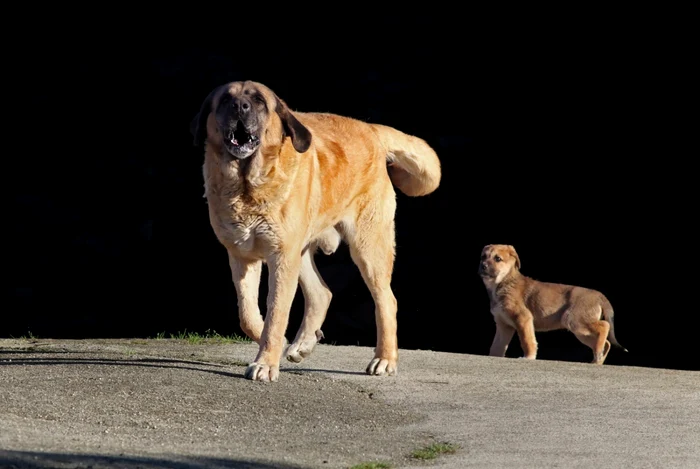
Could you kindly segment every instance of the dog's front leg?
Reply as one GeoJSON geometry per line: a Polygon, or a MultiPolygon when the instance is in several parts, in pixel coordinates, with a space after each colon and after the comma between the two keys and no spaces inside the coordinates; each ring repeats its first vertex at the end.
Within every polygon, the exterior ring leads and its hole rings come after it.
{"type": "Polygon", "coordinates": [[[490,350],[489,356],[504,357],[508,348],[510,342],[515,332],[515,328],[503,322],[502,320],[496,319],[496,330],[490,350]]]}
{"type": "Polygon", "coordinates": [[[262,261],[250,261],[237,258],[229,251],[229,262],[233,280],[237,295],[240,326],[243,332],[250,338],[259,344],[264,325],[263,319],[258,306],[258,295],[262,266],[262,261]]]}
{"type": "Polygon", "coordinates": [[[254,362],[249,365],[244,375],[248,379],[259,381],[277,381],[279,376],[279,365],[283,349],[286,343],[285,332],[287,328],[290,310],[297,289],[300,269],[300,250],[291,249],[287,251],[294,254],[280,253],[272,256],[268,261],[268,267],[269,273],[267,311],[258,354],[254,362]]]}
{"type": "Polygon", "coordinates": [[[532,360],[536,359],[538,345],[536,340],[533,317],[531,312],[525,309],[525,310],[519,312],[514,321],[523,353],[523,358],[532,360]]]}

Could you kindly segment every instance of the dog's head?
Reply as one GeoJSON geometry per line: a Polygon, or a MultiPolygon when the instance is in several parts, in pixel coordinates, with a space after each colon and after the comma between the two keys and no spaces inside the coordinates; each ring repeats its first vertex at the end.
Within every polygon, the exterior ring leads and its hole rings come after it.
{"type": "Polygon", "coordinates": [[[250,81],[238,81],[219,86],[212,90],[202,103],[200,110],[191,122],[190,130],[194,138],[194,144],[199,145],[206,141],[220,152],[225,153],[237,159],[245,159],[256,153],[259,149],[274,145],[280,147],[283,143],[285,138],[290,137],[295,150],[301,154],[309,148],[311,141],[311,134],[307,128],[302,125],[285,103],[274,92],[264,85],[250,81]]]}
{"type": "Polygon", "coordinates": [[[482,249],[480,262],[478,272],[483,280],[499,283],[514,269],[519,270],[521,266],[519,257],[515,249],[512,245],[498,244],[488,244],[482,249]]]}

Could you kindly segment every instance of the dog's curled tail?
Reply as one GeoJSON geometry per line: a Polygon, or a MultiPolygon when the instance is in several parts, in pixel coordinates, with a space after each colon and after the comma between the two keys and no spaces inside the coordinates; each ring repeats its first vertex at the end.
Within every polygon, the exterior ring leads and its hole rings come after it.
{"type": "Polygon", "coordinates": [[[612,344],[622,349],[624,352],[628,352],[628,350],[620,344],[617,340],[615,336],[614,329],[614,312],[611,304],[607,299],[603,298],[601,305],[603,315],[605,319],[609,322],[610,326],[608,337],[611,343],[612,344]]]}
{"type": "Polygon", "coordinates": [[[423,139],[407,134],[388,126],[373,124],[372,126],[381,144],[386,150],[386,160],[388,164],[388,170],[391,181],[400,191],[409,196],[421,196],[429,194],[437,189],[441,180],[441,165],[436,153],[423,139]]]}

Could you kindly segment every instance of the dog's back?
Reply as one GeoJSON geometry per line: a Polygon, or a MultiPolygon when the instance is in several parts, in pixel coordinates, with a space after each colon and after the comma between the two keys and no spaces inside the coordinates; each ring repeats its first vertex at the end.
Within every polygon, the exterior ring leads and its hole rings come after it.
{"type": "Polygon", "coordinates": [[[316,113],[309,112],[296,114],[300,121],[310,128],[315,142],[315,146],[321,157],[326,156],[340,165],[344,161],[351,166],[349,171],[357,176],[371,174],[372,162],[377,161],[383,168],[388,164],[388,174],[393,184],[403,193],[410,196],[424,196],[436,190],[441,180],[441,165],[436,153],[423,139],[408,134],[389,126],[378,124],[371,124],[349,117],[328,113],[316,113]]]}

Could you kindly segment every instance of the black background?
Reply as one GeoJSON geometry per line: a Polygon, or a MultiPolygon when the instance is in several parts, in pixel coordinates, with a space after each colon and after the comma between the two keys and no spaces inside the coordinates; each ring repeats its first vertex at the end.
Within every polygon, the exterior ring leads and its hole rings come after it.
{"type": "MultiPolygon", "coordinates": [[[[538,279],[587,286],[605,292],[615,308],[617,337],[631,352],[611,351],[607,363],[698,370],[698,351],[691,322],[698,315],[694,271],[697,260],[693,174],[684,160],[696,156],[676,146],[690,127],[679,118],[686,60],[676,58],[650,25],[637,27],[627,16],[594,16],[576,23],[566,14],[555,21],[479,16],[460,13],[393,15],[364,11],[313,17],[269,8],[242,10],[240,6],[214,12],[203,7],[183,22],[164,15],[101,14],[84,21],[44,18],[42,23],[29,22],[25,41],[14,50],[9,100],[19,101],[11,158],[16,168],[6,173],[15,201],[14,242],[9,249],[12,304],[0,323],[0,336],[77,337],[150,337],[182,331],[240,333],[226,253],[211,232],[203,190],[201,148],[193,147],[188,125],[208,91],[226,81],[249,79],[265,82],[295,110],[334,112],[393,126],[428,140],[441,158],[444,174],[440,189],[425,198],[410,198],[398,193],[396,266],[392,284],[398,301],[399,347],[486,355],[494,330],[486,293],[477,272],[480,250],[485,243],[513,243],[521,256],[523,273],[538,279]]],[[[328,343],[375,345],[374,304],[344,245],[334,256],[316,255],[316,261],[334,296],[323,330],[328,343]]],[[[549,332],[539,335],[539,358],[588,362],[591,352],[567,332],[549,332]]],[[[288,338],[293,338],[301,319],[302,299],[300,290],[291,311],[288,338]]],[[[507,355],[518,356],[520,348],[515,338],[507,355]]],[[[264,312],[266,279],[263,275],[261,303],[264,312]]]]}

